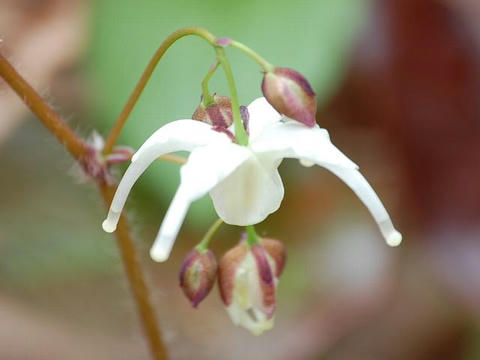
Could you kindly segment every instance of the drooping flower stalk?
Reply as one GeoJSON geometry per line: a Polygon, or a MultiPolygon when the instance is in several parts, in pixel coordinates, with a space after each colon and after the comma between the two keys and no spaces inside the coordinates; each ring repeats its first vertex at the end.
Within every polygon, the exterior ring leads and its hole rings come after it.
{"type": "Polygon", "coordinates": [[[244,127],[240,110],[240,106],[234,80],[233,74],[228,60],[225,55],[224,49],[221,47],[217,47],[216,50],[218,60],[223,67],[231,95],[232,107],[234,123],[235,133],[236,138],[239,144],[244,146],[248,146],[248,136],[244,127]]]}
{"type": "Polygon", "coordinates": [[[123,108],[116,121],[114,126],[111,131],[106,140],[103,152],[107,154],[111,151],[119,136],[127,119],[134,107],[156,67],[160,60],[169,48],[178,40],[186,36],[192,35],[201,37],[215,47],[215,36],[205,29],[197,27],[185,27],[177,30],[168,36],[162,43],[152,57],[132,93],[123,108]]]}
{"type": "Polygon", "coordinates": [[[259,243],[260,239],[258,235],[255,230],[254,226],[252,225],[250,225],[245,227],[246,231],[246,239],[247,245],[251,247],[252,246],[259,243]]]}
{"type": "Polygon", "coordinates": [[[218,60],[215,60],[215,61],[210,68],[206,75],[202,81],[201,85],[202,89],[202,104],[206,107],[214,103],[214,100],[208,89],[208,84],[211,78],[217,69],[219,65],[219,64],[218,60]]]}
{"type": "MultiPolygon", "coordinates": [[[[223,66],[231,94],[237,138],[239,143],[246,146],[248,143],[248,136],[242,125],[241,116],[239,107],[238,96],[236,90],[230,65],[225,56],[223,48],[225,45],[221,43],[217,43],[217,38],[211,33],[205,29],[197,27],[185,27],[179,29],[168,36],[162,43],[152,57],[129,98],[123,108],[106,140],[103,153],[107,154],[111,151],[119,136],[124,126],[127,119],[134,107],[159,62],[168,49],[178,40],[186,36],[192,35],[201,37],[214,47],[217,55],[217,59],[223,66]]],[[[207,73],[206,86],[210,78],[207,73]]]]}
{"type": "Polygon", "coordinates": [[[274,67],[272,64],[267,61],[261,56],[256,52],[249,47],[242,43],[234,40],[232,40],[229,45],[238,49],[242,51],[254,60],[263,68],[264,72],[268,72],[273,71],[274,67]]]}
{"type": "Polygon", "coordinates": [[[221,218],[219,218],[213,223],[201,241],[196,247],[197,251],[203,252],[207,251],[210,242],[213,236],[224,222],[221,218]]]}

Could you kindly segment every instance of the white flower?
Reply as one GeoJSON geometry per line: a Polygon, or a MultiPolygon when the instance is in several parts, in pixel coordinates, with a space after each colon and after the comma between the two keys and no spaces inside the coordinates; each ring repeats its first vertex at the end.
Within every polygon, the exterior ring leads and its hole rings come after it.
{"type": "Polygon", "coordinates": [[[248,107],[249,115],[249,147],[234,144],[226,134],[212,130],[211,125],[190,119],[173,121],[157,130],[141,147],[132,158],[132,162],[121,180],[111,205],[107,218],[103,223],[103,229],[108,232],[114,231],[129,192],[138,178],[153,161],[164,154],[182,150],[191,151],[187,163],[181,167],[181,182],[166,214],[150,253],[154,260],[163,262],[167,259],[189,207],[192,202],[209,193],[219,217],[229,224],[243,226],[259,223],[278,209],[284,195],[284,188],[277,169],[284,158],[297,158],[305,165],[317,164],[329,170],[345,182],[360,198],[373,216],[388,244],[394,247],[401,242],[401,234],[395,230],[388,214],[377,195],[359,171],[357,166],[335,147],[331,142],[327,131],[316,125],[310,128],[291,119],[283,119],[263,97],[252,102],[248,107]]]}

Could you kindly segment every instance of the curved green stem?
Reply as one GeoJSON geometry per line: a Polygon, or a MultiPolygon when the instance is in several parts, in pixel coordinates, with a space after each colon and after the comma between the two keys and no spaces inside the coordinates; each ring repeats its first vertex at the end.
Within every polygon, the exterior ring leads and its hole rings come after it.
{"type": "Polygon", "coordinates": [[[220,63],[223,67],[231,95],[232,108],[234,123],[235,132],[235,136],[239,144],[244,146],[248,146],[248,136],[244,127],[240,112],[239,102],[232,71],[230,65],[230,64],[225,55],[224,49],[221,47],[216,47],[217,58],[220,63]]]}
{"type": "Polygon", "coordinates": [[[201,84],[202,88],[203,99],[202,101],[204,106],[207,107],[215,102],[208,89],[208,83],[216,70],[218,68],[219,64],[218,60],[216,60],[212,65],[209,70],[202,82],[201,84]]]}
{"type": "Polygon", "coordinates": [[[247,236],[246,241],[248,246],[252,246],[259,243],[260,242],[260,238],[256,232],[254,226],[252,225],[244,227],[246,228],[247,236]]]}
{"type": "Polygon", "coordinates": [[[275,66],[271,64],[262,57],[257,53],[247,46],[237,41],[231,41],[230,46],[234,47],[242,51],[257,62],[264,70],[265,72],[269,72],[273,71],[274,67],[275,66]]]}
{"type": "Polygon", "coordinates": [[[213,46],[216,46],[215,41],[216,37],[211,33],[205,29],[196,27],[185,27],[179,29],[171,34],[164,40],[151,59],[144,71],[136,86],[118,117],[114,126],[107,137],[103,151],[104,154],[109,154],[113,148],[128,117],[150,78],[155,68],[160,60],[171,45],[181,38],[190,35],[198,36],[204,39],[213,46]]]}
{"type": "Polygon", "coordinates": [[[207,251],[208,249],[209,243],[211,239],[216,232],[223,223],[223,220],[219,218],[213,223],[201,241],[196,247],[197,250],[202,253],[207,251]]]}

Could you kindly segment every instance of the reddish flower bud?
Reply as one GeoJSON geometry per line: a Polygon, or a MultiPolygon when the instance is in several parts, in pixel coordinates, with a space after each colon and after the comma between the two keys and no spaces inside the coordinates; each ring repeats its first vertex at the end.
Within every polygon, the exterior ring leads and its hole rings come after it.
{"type": "Polygon", "coordinates": [[[180,285],[184,293],[190,301],[194,308],[208,295],[214,285],[217,272],[217,264],[215,256],[211,250],[207,250],[206,252],[201,252],[196,249],[193,249],[186,255],[179,275],[180,285]]]}
{"type": "Polygon", "coordinates": [[[285,247],[282,242],[275,239],[267,238],[262,238],[261,243],[262,247],[264,248],[275,263],[275,275],[278,279],[282,273],[286,263],[286,252],[285,247]]]}
{"type": "Polygon", "coordinates": [[[276,287],[278,282],[278,277],[285,261],[283,247],[277,240],[265,239],[261,243],[249,247],[244,240],[226,253],[221,260],[219,267],[219,286],[221,297],[234,324],[250,330],[253,334],[258,335],[273,327],[275,309],[276,305],[275,298],[276,287]]]}
{"type": "Polygon", "coordinates": [[[233,122],[233,116],[232,112],[231,99],[226,96],[221,96],[214,94],[213,98],[215,102],[207,107],[202,102],[197,108],[192,116],[192,119],[202,121],[207,123],[217,128],[228,128],[233,122]]]}
{"type": "Polygon", "coordinates": [[[262,92],[269,103],[280,113],[290,118],[298,121],[312,128],[316,123],[315,119],[317,106],[315,98],[315,94],[307,80],[299,73],[293,69],[285,68],[276,68],[271,72],[266,72],[262,82],[262,92]]]}

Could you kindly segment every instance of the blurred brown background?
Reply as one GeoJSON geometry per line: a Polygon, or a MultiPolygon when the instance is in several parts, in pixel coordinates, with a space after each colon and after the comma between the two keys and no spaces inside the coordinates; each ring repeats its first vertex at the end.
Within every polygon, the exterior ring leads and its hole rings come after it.
{"type": "MultiPolygon", "coordinates": [[[[178,166],[161,163],[144,175],[127,204],[153,294],[155,307],[172,359],[275,359],[480,360],[480,3],[476,0],[352,0],[235,2],[182,0],[174,3],[158,1],[0,0],[0,49],[78,133],[88,136],[94,129],[106,134],[154,49],[168,33],[183,25],[201,25],[219,35],[230,36],[251,46],[272,62],[298,69],[310,79],[319,99],[318,123],[329,130],[335,144],[354,160],[378,192],[405,238],[401,248],[388,248],[361,203],[339,180],[320,168],[306,169],[291,161],[280,167],[287,193],[281,209],[258,227],[261,233],[286,241],[289,261],[280,282],[275,329],[257,338],[231,324],[216,290],[194,311],[178,288],[177,273],[185,253],[198,241],[214,216],[208,198],[193,207],[169,262],[155,265],[147,256],[149,245],[178,183],[178,166]]],[[[71,170],[72,160],[2,81],[0,84],[0,359],[145,359],[149,357],[113,239],[99,228],[105,211],[93,186],[81,184],[71,170]]],[[[135,148],[164,122],[190,116],[198,102],[199,84],[213,56],[201,41],[186,40],[169,51],[131,117],[121,141],[135,148]]],[[[255,64],[236,52],[229,50],[243,104],[259,96],[260,77],[255,64]]],[[[213,240],[218,257],[236,242],[242,229],[224,227],[213,240]]],[[[223,77],[217,76],[212,88],[225,92],[223,77]]]]}

